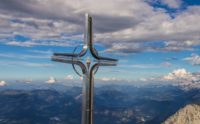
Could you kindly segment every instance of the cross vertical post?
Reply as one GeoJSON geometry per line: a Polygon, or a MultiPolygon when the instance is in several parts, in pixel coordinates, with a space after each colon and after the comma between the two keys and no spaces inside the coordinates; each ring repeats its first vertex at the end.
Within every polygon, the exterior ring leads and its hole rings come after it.
{"type": "Polygon", "coordinates": [[[94,75],[97,71],[100,66],[115,66],[117,62],[117,60],[115,59],[104,57],[99,56],[96,50],[93,45],[93,40],[92,21],[92,17],[87,14],[85,16],[85,23],[84,42],[83,47],[81,52],[79,53],[54,53],[53,57],[52,55],[52,60],[55,61],[59,62],[72,64],[75,71],[78,75],[83,77],[82,92],[82,115],[81,124],[93,124],[93,105],[94,85],[94,75]],[[76,70],[75,65],[79,66],[81,68],[82,74],[81,74],[76,70]],[[95,63],[94,64],[90,66],[91,62],[95,63]],[[92,56],[88,56],[89,53],[92,56]],[[86,56],[86,59],[84,59],[84,56],[86,56]]]}

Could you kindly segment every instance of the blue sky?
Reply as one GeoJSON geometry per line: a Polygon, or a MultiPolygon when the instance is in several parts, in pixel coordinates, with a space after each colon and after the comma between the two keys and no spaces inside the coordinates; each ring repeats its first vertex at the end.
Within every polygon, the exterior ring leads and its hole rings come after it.
{"type": "Polygon", "coordinates": [[[0,80],[22,80],[27,79],[36,80],[40,79],[46,81],[51,77],[58,79],[79,78],[75,73],[70,65],[53,62],[49,59],[54,52],[72,52],[75,47],[83,43],[84,21],[84,14],[89,13],[93,16],[94,28],[94,40],[96,49],[99,50],[99,54],[103,56],[108,56],[119,59],[118,67],[104,67],[100,68],[96,77],[97,79],[118,80],[139,80],[160,79],[167,76],[179,76],[174,73],[182,74],[181,72],[188,74],[198,73],[200,68],[200,6],[200,2],[196,0],[129,0],[119,1],[109,0],[103,4],[101,0],[94,0],[82,1],[76,0],[70,1],[66,0],[38,1],[31,0],[27,1],[23,0],[2,0],[0,7],[0,80]],[[51,9],[55,7],[57,9],[51,9]]]}

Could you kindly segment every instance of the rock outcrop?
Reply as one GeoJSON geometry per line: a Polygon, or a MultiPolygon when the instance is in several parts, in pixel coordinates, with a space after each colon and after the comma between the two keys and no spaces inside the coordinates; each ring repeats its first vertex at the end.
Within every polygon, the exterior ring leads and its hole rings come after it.
{"type": "Polygon", "coordinates": [[[173,115],[170,117],[164,122],[162,123],[165,124],[200,124],[200,105],[192,104],[188,104],[190,105],[187,105],[183,108],[178,111],[173,115]]]}

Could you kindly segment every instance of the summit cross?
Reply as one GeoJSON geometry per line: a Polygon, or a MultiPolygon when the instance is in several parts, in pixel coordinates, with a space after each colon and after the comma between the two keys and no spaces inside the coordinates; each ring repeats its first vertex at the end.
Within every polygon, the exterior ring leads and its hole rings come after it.
{"type": "Polygon", "coordinates": [[[84,43],[81,52],[77,53],[76,52],[76,51],[78,47],[75,48],[73,53],[54,53],[52,57],[52,60],[58,62],[73,64],[72,65],[75,71],[78,75],[83,77],[82,94],[82,115],[81,124],[93,124],[93,104],[94,84],[94,75],[97,71],[100,65],[101,66],[114,66],[116,65],[118,60],[116,59],[99,56],[97,50],[94,48],[93,43],[93,39],[92,22],[92,18],[90,15],[86,14],[85,15],[85,26],[84,39],[84,43]],[[76,66],[78,66],[81,68],[82,74],[80,73],[76,70],[76,66]]]}

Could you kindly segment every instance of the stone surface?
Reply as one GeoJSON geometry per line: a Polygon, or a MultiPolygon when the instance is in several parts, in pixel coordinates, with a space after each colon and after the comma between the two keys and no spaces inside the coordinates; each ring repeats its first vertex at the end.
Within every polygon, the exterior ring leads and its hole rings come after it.
{"type": "Polygon", "coordinates": [[[173,115],[166,120],[163,124],[200,124],[200,105],[192,104],[188,104],[190,105],[187,105],[183,108],[178,111],[173,115]]]}

